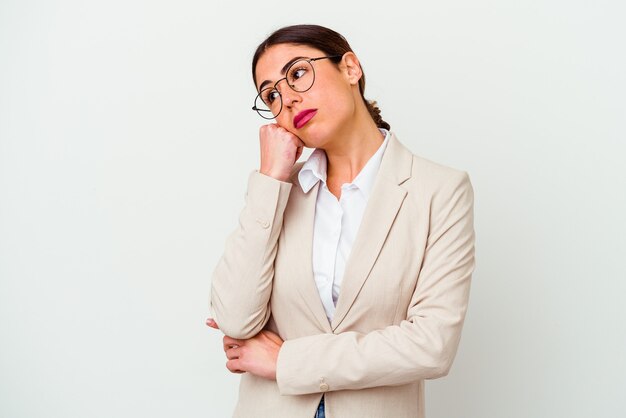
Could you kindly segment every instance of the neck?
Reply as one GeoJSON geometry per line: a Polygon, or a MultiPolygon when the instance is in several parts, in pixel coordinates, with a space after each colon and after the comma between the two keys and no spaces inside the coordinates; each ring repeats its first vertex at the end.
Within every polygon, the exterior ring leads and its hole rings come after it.
{"type": "Polygon", "coordinates": [[[366,120],[342,130],[341,139],[337,144],[330,144],[324,148],[327,158],[328,163],[327,170],[327,179],[332,179],[340,184],[352,182],[368,161],[379,148],[384,140],[384,137],[379,130],[374,122],[368,114],[366,120]]]}

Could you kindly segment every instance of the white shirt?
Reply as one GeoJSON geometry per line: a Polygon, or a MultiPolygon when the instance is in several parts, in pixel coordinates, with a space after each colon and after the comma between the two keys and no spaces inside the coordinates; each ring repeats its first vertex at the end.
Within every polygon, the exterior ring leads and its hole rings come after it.
{"type": "Polygon", "coordinates": [[[341,193],[339,201],[327,188],[327,160],[325,152],[320,149],[314,150],[302,167],[298,175],[299,182],[304,193],[308,193],[319,180],[323,183],[319,186],[316,204],[314,222],[312,261],[314,277],[328,320],[332,321],[340,291],[345,268],[363,216],[390,134],[386,129],[380,129],[385,138],[382,144],[351,183],[344,183],[341,187],[341,193]]]}

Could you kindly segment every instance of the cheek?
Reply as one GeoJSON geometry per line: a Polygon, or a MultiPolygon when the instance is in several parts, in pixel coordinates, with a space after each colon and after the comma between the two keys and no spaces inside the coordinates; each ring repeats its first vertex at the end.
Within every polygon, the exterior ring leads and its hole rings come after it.
{"type": "Polygon", "coordinates": [[[340,89],[330,90],[333,93],[324,92],[321,100],[324,105],[324,113],[333,119],[341,123],[347,118],[353,116],[355,109],[355,105],[353,97],[350,91],[346,91],[345,89],[339,88],[340,89]]]}
{"type": "Polygon", "coordinates": [[[293,116],[290,112],[283,110],[279,115],[275,120],[277,124],[290,132],[295,133],[294,130],[292,120],[293,116]]]}

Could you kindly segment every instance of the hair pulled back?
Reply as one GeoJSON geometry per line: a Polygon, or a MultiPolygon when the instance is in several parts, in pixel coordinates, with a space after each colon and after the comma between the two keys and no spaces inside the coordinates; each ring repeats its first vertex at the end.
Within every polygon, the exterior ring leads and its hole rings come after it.
{"type": "MultiPolygon", "coordinates": [[[[347,52],[352,52],[352,49],[347,41],[342,35],[337,32],[325,27],[317,25],[294,25],[281,28],[275,31],[258,46],[253,57],[252,64],[252,75],[256,86],[256,76],[255,72],[258,61],[264,52],[272,46],[280,44],[291,44],[306,45],[320,50],[330,56],[338,55],[341,56],[347,52]]],[[[362,98],[368,110],[370,115],[378,127],[389,130],[391,126],[382,119],[381,112],[376,102],[367,100],[364,95],[365,85],[365,76],[364,71],[359,81],[359,90],[362,98]]],[[[332,60],[337,64],[340,59],[332,60]]]]}

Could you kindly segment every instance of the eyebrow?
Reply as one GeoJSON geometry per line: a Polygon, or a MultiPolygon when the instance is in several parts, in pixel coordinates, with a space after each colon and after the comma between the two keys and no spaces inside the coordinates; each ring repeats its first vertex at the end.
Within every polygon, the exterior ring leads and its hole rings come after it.
{"type": "MultiPolygon", "coordinates": [[[[306,57],[301,56],[297,56],[288,61],[282,68],[281,70],[281,74],[284,75],[289,67],[296,61],[301,59],[305,59],[306,57]]],[[[264,80],[259,87],[259,92],[268,84],[272,83],[271,82],[270,80],[264,80]]]]}

